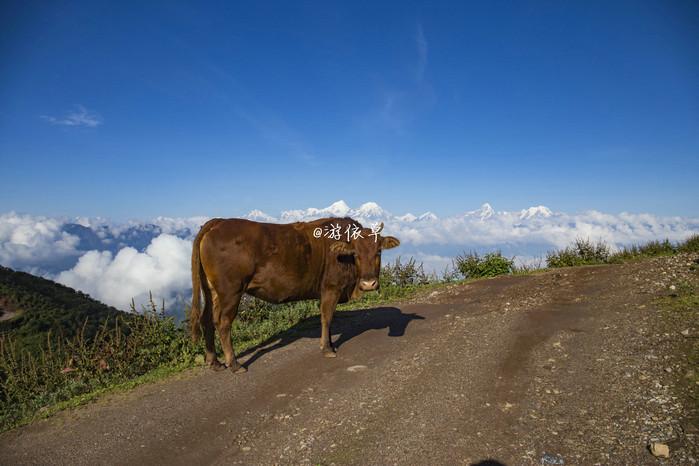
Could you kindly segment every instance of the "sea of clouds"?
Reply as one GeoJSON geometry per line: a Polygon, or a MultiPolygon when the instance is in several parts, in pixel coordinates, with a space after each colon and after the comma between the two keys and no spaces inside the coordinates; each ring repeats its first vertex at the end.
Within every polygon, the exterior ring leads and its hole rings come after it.
{"type": "MultiPolygon", "coordinates": [[[[122,309],[128,309],[133,297],[138,307],[147,301],[149,293],[171,306],[181,306],[190,294],[190,261],[192,240],[207,217],[176,218],[158,217],[147,222],[114,223],[102,218],[71,218],[35,216],[11,212],[0,215],[0,265],[46,277],[87,293],[99,300],[122,309]]],[[[385,233],[396,236],[401,240],[401,247],[386,252],[384,261],[411,256],[424,263],[425,271],[441,273],[451,266],[453,257],[464,251],[484,252],[497,249],[523,263],[537,264],[543,262],[546,251],[564,247],[579,237],[605,241],[614,248],[655,239],[682,240],[699,231],[699,219],[624,213],[615,215],[592,211],[573,214],[554,212],[543,206],[532,207],[518,211],[497,212],[489,204],[457,215],[441,218],[431,213],[394,215],[371,201],[353,209],[341,200],[327,207],[284,211],[277,218],[255,209],[244,217],[252,220],[287,223],[331,216],[350,216],[366,226],[383,221],[385,233]]]]}

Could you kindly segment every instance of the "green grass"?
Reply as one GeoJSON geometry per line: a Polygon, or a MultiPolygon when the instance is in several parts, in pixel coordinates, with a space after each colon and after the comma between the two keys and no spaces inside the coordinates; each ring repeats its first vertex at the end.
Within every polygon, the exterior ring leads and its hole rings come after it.
{"type": "Polygon", "coordinates": [[[641,245],[631,245],[613,253],[610,247],[602,241],[593,242],[588,239],[578,238],[569,247],[549,252],[546,259],[547,267],[552,268],[586,265],[611,264],[652,257],[666,256],[686,252],[699,252],[699,235],[694,235],[681,242],[673,243],[668,240],[660,241],[650,241],[641,245]]]}
{"type": "Polygon", "coordinates": [[[34,346],[26,347],[11,335],[0,337],[0,429],[6,429],[31,419],[37,412],[49,410],[54,406],[78,397],[140,377],[155,369],[167,366],[185,367],[193,364],[198,347],[192,344],[182,327],[175,323],[174,319],[154,310],[142,316],[132,316],[128,319],[117,318],[105,320],[93,336],[88,336],[85,325],[75,337],[63,339],[47,333],[45,343],[38,349],[34,346]]]}
{"type": "Polygon", "coordinates": [[[690,237],[678,245],[678,252],[699,252],[699,234],[690,237]]]}
{"type": "Polygon", "coordinates": [[[679,245],[672,244],[669,240],[665,239],[664,241],[651,241],[642,245],[633,245],[626,247],[610,256],[610,262],[620,262],[649,257],[654,257],[670,255],[679,252],[679,245]]]}

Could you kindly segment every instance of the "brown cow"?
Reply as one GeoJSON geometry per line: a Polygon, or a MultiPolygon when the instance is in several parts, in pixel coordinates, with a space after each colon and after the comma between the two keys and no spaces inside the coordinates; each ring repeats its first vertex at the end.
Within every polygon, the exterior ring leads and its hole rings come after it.
{"type": "Polygon", "coordinates": [[[320,346],[325,357],[336,357],[331,341],[329,328],[337,304],[361,296],[362,292],[378,289],[381,263],[381,250],[395,247],[401,244],[397,238],[389,236],[384,237],[349,218],[326,218],[310,222],[299,222],[288,224],[261,223],[242,219],[213,219],[204,224],[193,242],[192,263],[192,278],[193,294],[191,320],[192,337],[197,341],[203,328],[206,350],[206,363],[216,370],[224,368],[216,358],[214,342],[214,325],[217,327],[225,356],[225,365],[235,372],[243,372],[247,370],[236,361],[231,342],[230,332],[243,292],[274,304],[309,299],[320,299],[321,329],[320,346]],[[332,228],[339,229],[340,239],[331,238],[332,228]],[[355,225],[361,234],[353,237],[352,233],[355,225]],[[202,291],[205,299],[203,312],[200,304],[202,291]]]}

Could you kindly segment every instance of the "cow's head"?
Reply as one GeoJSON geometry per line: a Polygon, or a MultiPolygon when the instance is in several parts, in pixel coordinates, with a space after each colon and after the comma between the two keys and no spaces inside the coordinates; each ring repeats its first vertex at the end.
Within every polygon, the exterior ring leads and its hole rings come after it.
{"type": "Polygon", "coordinates": [[[367,228],[361,228],[361,236],[348,242],[340,240],[331,243],[330,250],[342,256],[349,255],[353,256],[358,278],[357,288],[362,291],[370,291],[379,289],[379,278],[381,267],[381,251],[399,246],[400,242],[398,239],[392,236],[382,236],[378,234],[383,228],[383,222],[374,230],[367,228]]]}

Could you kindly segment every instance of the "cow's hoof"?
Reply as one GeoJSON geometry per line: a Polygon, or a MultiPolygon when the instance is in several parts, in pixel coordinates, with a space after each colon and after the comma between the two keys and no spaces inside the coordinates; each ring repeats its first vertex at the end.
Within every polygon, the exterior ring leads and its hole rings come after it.
{"type": "Polygon", "coordinates": [[[243,373],[247,372],[247,368],[239,364],[235,364],[237,365],[232,365],[228,367],[231,372],[236,373],[243,373]]]}
{"type": "Polygon", "coordinates": [[[323,352],[323,356],[327,358],[336,358],[337,356],[337,355],[334,349],[324,349],[323,352]]]}
{"type": "Polygon", "coordinates": [[[217,360],[212,361],[214,362],[209,363],[209,366],[212,370],[217,371],[221,371],[225,369],[226,367],[225,365],[221,363],[217,360]]]}

